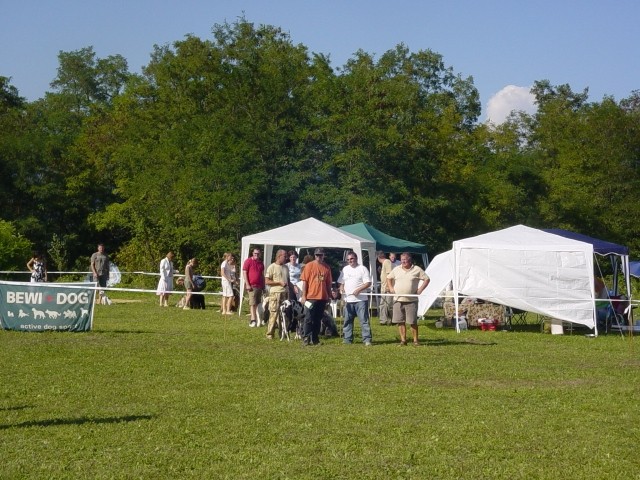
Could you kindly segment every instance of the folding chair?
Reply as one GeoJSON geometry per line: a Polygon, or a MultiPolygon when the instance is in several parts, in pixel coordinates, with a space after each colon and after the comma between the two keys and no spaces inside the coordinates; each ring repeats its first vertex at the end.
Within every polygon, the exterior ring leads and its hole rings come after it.
{"type": "Polygon", "coordinates": [[[610,302],[607,310],[607,314],[605,326],[605,332],[608,333],[615,330],[619,332],[623,337],[623,330],[621,327],[627,323],[626,313],[629,302],[624,300],[621,296],[610,296],[610,302]]]}
{"type": "Polygon", "coordinates": [[[517,309],[507,306],[506,309],[506,313],[507,321],[510,327],[514,325],[526,325],[526,318],[527,312],[523,310],[517,309]]]}

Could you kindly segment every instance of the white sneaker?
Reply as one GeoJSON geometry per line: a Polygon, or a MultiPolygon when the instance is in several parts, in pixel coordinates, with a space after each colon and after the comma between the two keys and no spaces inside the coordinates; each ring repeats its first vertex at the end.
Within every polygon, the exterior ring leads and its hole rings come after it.
{"type": "Polygon", "coordinates": [[[256,327],[256,321],[254,320],[252,320],[249,325],[252,328],[256,327]]]}
{"type": "Polygon", "coordinates": [[[189,310],[192,308],[188,306],[184,306],[183,309],[184,310],[189,310]]]}

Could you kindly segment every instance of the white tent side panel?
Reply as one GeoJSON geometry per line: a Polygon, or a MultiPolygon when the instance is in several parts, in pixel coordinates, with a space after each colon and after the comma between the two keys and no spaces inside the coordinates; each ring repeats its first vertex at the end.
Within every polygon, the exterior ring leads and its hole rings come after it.
{"type": "Polygon", "coordinates": [[[430,280],[428,284],[419,297],[418,311],[418,315],[422,316],[430,308],[441,293],[452,280],[453,276],[452,261],[452,252],[448,251],[434,257],[427,267],[425,271],[430,280]]]}
{"type": "Polygon", "coordinates": [[[519,251],[496,249],[461,249],[458,253],[458,272],[457,279],[458,291],[462,294],[483,299],[562,320],[572,321],[593,328],[593,269],[592,256],[585,252],[519,251]]]}
{"type": "Polygon", "coordinates": [[[518,226],[454,242],[453,249],[454,292],[491,301],[558,319],[594,327],[593,246],[586,243],[568,239],[524,226],[518,226]]]}

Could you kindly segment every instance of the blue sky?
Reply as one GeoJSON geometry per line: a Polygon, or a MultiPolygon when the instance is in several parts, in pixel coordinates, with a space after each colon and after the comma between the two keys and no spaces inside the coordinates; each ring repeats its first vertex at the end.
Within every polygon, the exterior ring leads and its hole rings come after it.
{"type": "Polygon", "coordinates": [[[618,101],[629,96],[633,90],[640,90],[640,63],[638,59],[640,4],[637,0],[585,1],[569,0],[460,0],[416,1],[344,0],[307,1],[303,0],[182,0],[178,1],[158,0],[0,0],[0,75],[12,78],[11,82],[28,101],[42,97],[56,75],[58,53],[93,46],[98,57],[120,54],[127,59],[130,71],[137,73],[147,64],[154,45],[170,44],[189,33],[210,40],[212,26],[217,23],[232,22],[242,15],[251,23],[276,25],[289,33],[294,43],[305,45],[310,51],[329,55],[335,68],[341,66],[359,49],[378,56],[402,42],[413,51],[429,49],[443,55],[445,64],[464,77],[472,76],[481,96],[483,107],[481,118],[499,121],[512,107],[531,110],[529,89],[535,80],[547,79],[554,85],[568,83],[575,92],[588,87],[590,101],[600,101],[607,94],[618,101]]]}

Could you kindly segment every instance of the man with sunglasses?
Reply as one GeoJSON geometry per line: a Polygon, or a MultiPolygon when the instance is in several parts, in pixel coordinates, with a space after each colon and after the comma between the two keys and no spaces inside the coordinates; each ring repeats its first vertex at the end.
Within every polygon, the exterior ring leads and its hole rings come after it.
{"type": "Polygon", "coordinates": [[[353,344],[353,330],[354,318],[357,314],[361,326],[362,340],[365,346],[371,346],[372,342],[369,320],[368,301],[368,295],[363,295],[371,286],[371,279],[369,271],[365,266],[358,264],[358,258],[356,252],[349,252],[347,256],[348,263],[343,269],[338,280],[340,287],[340,291],[345,299],[343,337],[343,343],[348,344],[353,344]]]}
{"type": "Polygon", "coordinates": [[[261,258],[261,250],[253,248],[252,256],[246,259],[243,264],[242,270],[242,274],[244,278],[245,288],[248,293],[248,297],[250,309],[250,327],[257,327],[257,309],[261,302],[263,291],[265,287],[264,270],[264,265],[261,258]]]}
{"type": "Polygon", "coordinates": [[[320,328],[326,305],[329,301],[332,282],[332,277],[330,269],[324,260],[325,253],[322,248],[316,248],[314,254],[315,260],[307,263],[302,271],[300,279],[303,283],[300,301],[305,305],[305,319],[303,329],[303,345],[319,345],[319,336],[320,328]]]}

